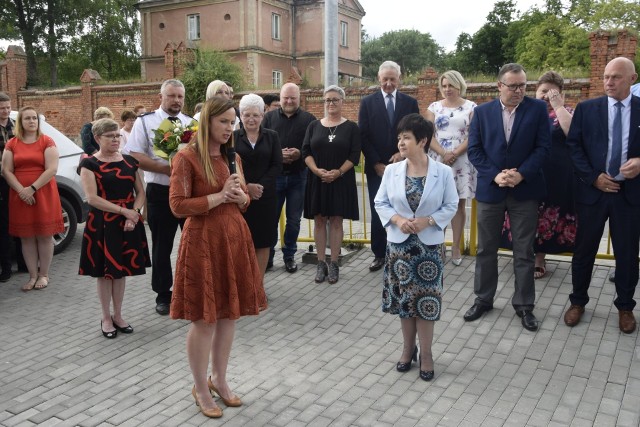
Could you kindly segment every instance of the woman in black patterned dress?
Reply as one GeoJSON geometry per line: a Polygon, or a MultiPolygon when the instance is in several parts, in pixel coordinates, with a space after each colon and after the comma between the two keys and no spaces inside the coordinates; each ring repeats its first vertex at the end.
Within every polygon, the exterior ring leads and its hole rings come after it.
{"type": "Polygon", "coordinates": [[[458,205],[458,194],[451,168],[428,157],[427,153],[434,131],[433,123],[414,113],[404,117],[397,126],[399,154],[406,160],[386,166],[380,187],[375,199],[375,207],[383,225],[387,230],[387,245],[384,270],[382,311],[400,316],[404,343],[402,356],[395,369],[406,373],[417,358],[416,333],[420,343],[420,378],[429,382],[434,376],[434,365],[431,349],[435,321],[440,319],[443,287],[443,258],[444,230],[457,211],[458,205]]]}
{"type": "Polygon", "coordinates": [[[140,219],[140,210],[144,204],[145,197],[142,183],[137,173],[138,163],[133,157],[120,154],[119,149],[119,125],[111,119],[100,119],[94,123],[92,130],[94,137],[101,148],[92,156],[83,160],[81,164],[81,181],[91,209],[87,219],[83,238],[79,274],[97,278],[98,294],[102,309],[101,329],[105,338],[115,338],[118,331],[125,333],[133,333],[133,328],[123,319],[121,311],[125,288],[125,277],[145,274],[145,267],[151,267],[149,251],[143,223],[140,219]],[[109,309],[113,301],[113,316],[109,309]]]}

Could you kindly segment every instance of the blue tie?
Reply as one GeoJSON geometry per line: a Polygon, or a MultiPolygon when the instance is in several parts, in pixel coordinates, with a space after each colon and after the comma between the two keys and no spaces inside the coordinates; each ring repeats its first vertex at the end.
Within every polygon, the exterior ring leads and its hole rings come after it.
{"type": "Polygon", "coordinates": [[[612,144],[610,161],[608,170],[610,177],[616,177],[620,172],[622,149],[622,133],[621,110],[623,105],[620,101],[613,105],[616,107],[615,115],[613,123],[612,144]]]}
{"type": "Polygon", "coordinates": [[[394,112],[393,97],[390,93],[387,96],[387,111],[390,123],[393,127],[394,121],[394,112]]]}

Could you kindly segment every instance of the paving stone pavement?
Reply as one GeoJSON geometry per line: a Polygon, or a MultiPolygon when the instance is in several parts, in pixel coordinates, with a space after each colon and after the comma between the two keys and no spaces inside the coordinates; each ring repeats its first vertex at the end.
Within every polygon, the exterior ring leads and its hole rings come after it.
{"type": "Polygon", "coordinates": [[[295,274],[286,273],[279,257],[273,270],[265,276],[270,308],[259,316],[239,319],[228,373],[229,383],[246,404],[239,408],[224,408],[224,418],[211,421],[199,413],[190,393],[192,382],[184,349],[188,323],[157,315],[148,275],[128,280],[123,313],[136,332],[107,341],[100,332],[100,310],[93,279],[77,276],[81,229],[72,245],[54,260],[48,289],[23,293],[19,286],[28,278],[20,273],[0,286],[0,425],[5,426],[243,426],[504,426],[638,426],[640,422],[640,346],[637,331],[627,336],[618,331],[616,310],[613,306],[614,288],[607,279],[612,263],[604,260],[596,266],[590,293],[592,298],[582,323],[570,329],[561,322],[570,289],[570,264],[566,258],[548,261],[549,276],[537,282],[535,315],[542,321],[537,334],[524,330],[509,304],[513,289],[512,259],[503,255],[499,258],[499,287],[493,311],[474,323],[465,323],[461,316],[473,302],[474,259],[468,256],[458,268],[447,262],[442,320],[435,325],[434,352],[436,377],[430,384],[419,379],[416,366],[404,375],[394,370],[402,342],[398,318],[381,312],[381,272],[369,273],[370,251],[362,250],[342,269],[338,285],[314,284],[315,266],[305,265],[295,274]]]}

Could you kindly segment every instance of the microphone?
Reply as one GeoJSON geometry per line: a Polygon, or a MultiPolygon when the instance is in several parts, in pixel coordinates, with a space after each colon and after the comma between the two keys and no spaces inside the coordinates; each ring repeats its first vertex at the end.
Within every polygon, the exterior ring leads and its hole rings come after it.
{"type": "Polygon", "coordinates": [[[230,173],[231,174],[235,174],[236,172],[236,156],[235,149],[232,147],[228,147],[226,151],[230,173]]]}

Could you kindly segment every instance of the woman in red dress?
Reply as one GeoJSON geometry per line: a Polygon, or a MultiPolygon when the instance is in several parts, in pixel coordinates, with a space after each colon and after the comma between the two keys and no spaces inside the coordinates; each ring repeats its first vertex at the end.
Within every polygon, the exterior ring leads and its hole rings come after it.
{"type": "Polygon", "coordinates": [[[228,149],[233,146],[232,132],[236,116],[233,102],[217,96],[206,101],[203,107],[196,139],[173,157],[170,185],[170,206],[175,216],[187,218],[182,232],[176,268],[170,314],[173,319],[184,319],[192,321],[187,337],[187,354],[195,385],[191,392],[203,415],[213,418],[222,417],[222,410],[216,405],[210,393],[217,393],[227,407],[241,406],[242,402],[231,390],[226,379],[226,372],[233,341],[236,318],[247,315],[256,315],[267,306],[261,272],[258,266],[250,230],[242,215],[250,200],[242,171],[240,158],[234,155],[234,159],[238,164],[238,172],[231,175],[227,157],[228,149]],[[211,355],[212,375],[207,379],[209,355],[211,355]]]}
{"type": "Polygon", "coordinates": [[[140,219],[140,210],[144,204],[145,196],[137,161],[131,156],[121,154],[119,150],[120,133],[118,124],[110,119],[104,118],[96,121],[92,127],[93,136],[99,146],[99,150],[80,164],[82,185],[91,209],[86,222],[81,252],[79,274],[96,277],[98,294],[102,309],[101,329],[104,337],[111,339],[116,337],[118,331],[127,334],[133,332],[133,328],[123,319],[121,311],[124,297],[126,277],[145,274],[145,267],[151,267],[149,251],[143,223],[140,219]],[[111,315],[111,305],[113,301],[113,315],[111,315]]]}
{"type": "Polygon", "coordinates": [[[38,112],[32,107],[22,107],[19,111],[16,123],[15,137],[9,140],[6,145],[2,161],[2,173],[11,189],[9,196],[9,234],[21,238],[23,255],[30,275],[29,281],[22,286],[23,291],[46,288],[49,282],[49,269],[53,256],[54,249],[52,236],[64,230],[61,205],[57,185],[54,177],[57,171],[59,156],[54,140],[40,132],[38,112]]]}

